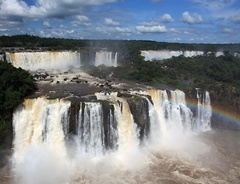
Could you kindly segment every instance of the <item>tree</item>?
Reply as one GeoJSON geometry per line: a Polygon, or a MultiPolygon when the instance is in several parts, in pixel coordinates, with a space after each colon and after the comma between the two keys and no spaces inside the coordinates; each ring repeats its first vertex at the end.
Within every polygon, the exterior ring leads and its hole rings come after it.
{"type": "Polygon", "coordinates": [[[32,91],[36,89],[36,85],[31,75],[26,71],[20,68],[16,68],[11,65],[10,63],[5,63],[7,62],[0,61],[0,133],[5,126],[3,125],[7,124],[11,124],[11,119],[14,108],[18,106],[23,100],[26,96],[30,94],[32,91]]]}

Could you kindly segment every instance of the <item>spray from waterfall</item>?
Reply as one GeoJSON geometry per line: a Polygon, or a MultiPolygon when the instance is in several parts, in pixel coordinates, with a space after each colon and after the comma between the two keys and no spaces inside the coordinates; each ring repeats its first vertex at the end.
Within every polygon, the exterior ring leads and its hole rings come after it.
{"type": "Polygon", "coordinates": [[[197,155],[199,154],[199,148],[204,148],[203,145],[195,143],[196,147],[192,145],[194,139],[188,136],[197,129],[197,131],[205,130],[210,126],[211,110],[209,93],[207,92],[201,97],[198,92],[199,108],[196,118],[187,106],[184,93],[179,90],[172,91],[158,90],[147,90],[144,94],[120,96],[116,93],[111,93],[107,94],[101,93],[96,94],[97,100],[89,102],[79,102],[78,107],[76,112],[71,110],[71,102],[62,100],[52,100],[44,98],[30,99],[26,99],[24,103],[15,110],[13,122],[15,135],[13,161],[15,177],[21,184],[40,183],[62,183],[79,178],[80,175],[96,175],[96,172],[104,176],[104,172],[100,166],[109,168],[105,171],[112,172],[108,169],[116,166],[133,171],[138,171],[145,167],[148,160],[149,149],[157,150],[177,148],[179,153],[197,155]],[[191,152],[184,152],[189,149],[191,144],[191,152]],[[138,118],[134,112],[140,116],[138,118]],[[64,176],[60,175],[65,172],[64,176]],[[200,109],[204,106],[204,110],[200,109]]]}

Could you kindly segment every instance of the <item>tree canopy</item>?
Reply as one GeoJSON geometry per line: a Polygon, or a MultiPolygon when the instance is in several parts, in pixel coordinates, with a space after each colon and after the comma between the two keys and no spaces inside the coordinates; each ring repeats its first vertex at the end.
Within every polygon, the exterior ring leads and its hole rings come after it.
{"type": "Polygon", "coordinates": [[[9,123],[11,123],[11,119],[12,113],[15,107],[22,102],[23,99],[28,95],[35,89],[36,89],[36,85],[31,75],[26,71],[20,68],[16,68],[14,67],[9,63],[4,62],[0,61],[0,129],[4,124],[9,123]]]}

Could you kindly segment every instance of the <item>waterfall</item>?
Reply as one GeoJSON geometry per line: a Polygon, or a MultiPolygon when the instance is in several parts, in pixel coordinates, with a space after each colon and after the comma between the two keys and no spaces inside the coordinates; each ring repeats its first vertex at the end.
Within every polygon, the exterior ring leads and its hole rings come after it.
{"type": "Polygon", "coordinates": [[[100,103],[96,103],[86,102],[87,103],[82,103],[80,104],[79,117],[77,129],[78,140],[80,144],[80,149],[82,149],[84,153],[89,153],[94,155],[103,154],[104,152],[105,145],[104,144],[104,132],[103,127],[104,129],[103,120],[103,111],[102,107],[100,103]]]}
{"type": "Polygon", "coordinates": [[[6,54],[6,58],[8,62],[13,63],[11,64],[15,67],[20,67],[24,69],[33,71],[39,69],[43,69],[47,70],[56,69],[67,70],[73,68],[79,68],[81,64],[80,56],[80,52],[65,51],[57,52],[59,51],[53,52],[48,51],[50,52],[21,52],[11,53],[7,52],[6,54]]]}
{"type": "Polygon", "coordinates": [[[115,103],[114,106],[116,108],[117,114],[118,126],[118,130],[119,140],[118,138],[119,150],[122,151],[123,151],[130,148],[135,147],[139,145],[139,141],[138,138],[139,136],[137,126],[134,122],[133,119],[128,103],[125,101],[123,100],[119,103],[115,103]]]}
{"type": "MultiPolygon", "coordinates": [[[[159,139],[163,136],[176,132],[183,134],[194,130],[201,131],[209,130],[211,126],[211,112],[210,97],[208,92],[204,92],[197,90],[198,105],[195,117],[186,103],[184,91],[176,90],[167,92],[166,90],[149,90],[145,92],[151,97],[151,101],[144,96],[140,96],[135,100],[131,99],[132,108],[129,105],[130,101],[124,98],[118,97],[114,94],[98,96],[97,98],[103,101],[93,102],[80,102],[74,130],[78,149],[83,153],[95,155],[103,155],[108,150],[118,150],[140,145],[141,139],[148,140],[159,139]],[[138,98],[143,99],[139,102],[138,98]],[[137,103],[140,105],[133,105],[137,103]],[[109,102],[106,101],[108,98],[109,102]]],[[[30,145],[47,144],[55,150],[61,150],[62,154],[66,152],[65,141],[68,137],[70,130],[70,113],[75,113],[70,111],[71,102],[60,100],[50,100],[43,98],[26,99],[22,105],[18,107],[14,114],[13,122],[15,134],[14,147],[16,153],[21,152],[30,145]]]]}
{"type": "Polygon", "coordinates": [[[209,92],[206,91],[206,92],[201,91],[198,87],[197,90],[197,97],[198,101],[197,106],[197,113],[195,121],[195,128],[198,130],[202,131],[209,130],[211,127],[211,118],[212,114],[211,109],[211,104],[209,92]]]}
{"type": "Polygon", "coordinates": [[[102,65],[103,64],[107,66],[112,66],[117,67],[117,55],[118,57],[117,53],[102,51],[98,52],[96,52],[95,65],[96,66],[102,65]]]}
{"type": "Polygon", "coordinates": [[[192,127],[193,115],[191,111],[187,106],[185,99],[185,93],[179,90],[171,91],[170,92],[170,98],[169,98],[166,90],[150,90],[148,91],[147,91],[151,97],[153,101],[153,103],[157,112],[155,113],[159,123],[160,130],[162,135],[167,134],[172,131],[182,132],[187,131],[192,129],[192,127]]]}
{"type": "MultiPolygon", "coordinates": [[[[45,172],[45,165],[49,166],[54,165],[53,171],[63,182],[68,180],[62,177],[61,172],[71,172],[66,175],[72,177],[71,169],[73,162],[81,160],[80,163],[84,164],[86,159],[93,159],[94,164],[98,159],[115,154],[117,160],[121,162],[124,166],[135,169],[139,169],[144,162],[145,156],[141,150],[141,146],[161,149],[161,146],[177,145],[180,140],[184,142],[187,138],[185,137],[193,132],[207,131],[211,126],[211,109],[209,93],[197,90],[197,97],[198,103],[197,112],[195,116],[187,105],[184,92],[177,90],[165,91],[167,90],[156,90],[152,89],[144,92],[128,93],[97,93],[95,100],[83,102],[72,102],[63,100],[55,99],[38,98],[34,99],[25,99],[24,103],[15,110],[13,117],[14,135],[14,145],[13,164],[16,175],[21,184],[25,183],[29,184],[34,182],[35,179],[28,174],[31,171],[39,174],[36,177],[40,184],[48,182],[51,177],[51,183],[62,183],[56,181],[54,176],[42,177],[41,172],[45,172]]],[[[77,167],[84,169],[84,165],[78,165],[77,167]]]]}
{"type": "Polygon", "coordinates": [[[146,51],[141,51],[141,55],[144,57],[145,61],[149,61],[158,60],[168,59],[174,56],[177,57],[181,55],[185,56],[186,57],[191,57],[200,55],[204,55],[204,52],[202,51],[179,51],[163,50],[156,51],[152,50],[144,50],[146,51]]]}
{"type": "Polygon", "coordinates": [[[46,144],[55,151],[60,152],[58,153],[66,154],[65,145],[65,138],[68,132],[69,118],[68,113],[70,105],[70,102],[59,100],[49,100],[42,98],[36,99],[26,99],[23,104],[23,105],[18,107],[15,112],[13,118],[13,124],[15,135],[14,143],[14,147],[15,153],[20,153],[24,152],[29,145],[36,146],[46,144]]]}

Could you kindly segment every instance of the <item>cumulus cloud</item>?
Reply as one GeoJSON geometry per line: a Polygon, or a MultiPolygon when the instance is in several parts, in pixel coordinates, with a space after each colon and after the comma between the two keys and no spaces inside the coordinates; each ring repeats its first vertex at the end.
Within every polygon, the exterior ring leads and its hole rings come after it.
{"type": "Polygon", "coordinates": [[[165,26],[163,25],[159,25],[157,26],[136,26],[136,30],[141,33],[163,33],[167,32],[167,30],[165,26]]]}
{"type": "Polygon", "coordinates": [[[196,13],[195,13],[192,15],[189,14],[189,12],[185,11],[182,16],[181,21],[189,24],[198,24],[203,22],[203,20],[201,16],[202,15],[200,15],[196,13]]]}
{"type": "Polygon", "coordinates": [[[17,16],[21,18],[43,18],[47,17],[58,18],[62,19],[66,17],[75,15],[81,13],[90,6],[100,5],[104,5],[104,4],[116,2],[118,0],[87,0],[89,1],[83,0],[36,0],[35,4],[31,6],[27,5],[23,0],[1,0],[0,5],[0,15],[10,17],[17,16]]]}
{"type": "Polygon", "coordinates": [[[48,28],[49,29],[53,28],[52,27],[51,25],[48,21],[44,21],[43,23],[44,27],[48,28]]]}
{"type": "Polygon", "coordinates": [[[119,22],[114,21],[110,18],[105,18],[104,21],[105,24],[111,26],[119,26],[120,25],[119,22]]]}
{"type": "Polygon", "coordinates": [[[132,32],[131,29],[127,28],[116,27],[115,30],[118,32],[124,33],[128,33],[132,32]]]}
{"type": "Polygon", "coordinates": [[[75,17],[74,21],[71,22],[74,27],[81,26],[91,26],[90,19],[86,16],[82,15],[79,15],[75,16],[75,17]]]}
{"type": "Polygon", "coordinates": [[[170,23],[174,21],[175,20],[171,17],[172,16],[168,14],[164,14],[163,16],[158,17],[154,19],[151,19],[142,23],[141,24],[141,25],[148,26],[156,26],[162,23],[170,23]]]}
{"type": "Polygon", "coordinates": [[[165,14],[159,18],[160,23],[161,22],[168,23],[175,21],[174,20],[171,16],[172,15],[166,14],[165,14]]]}

